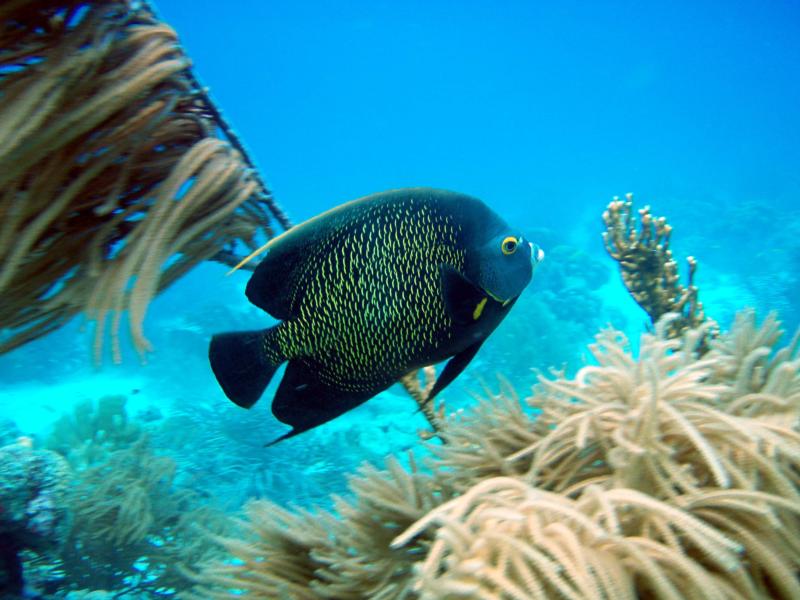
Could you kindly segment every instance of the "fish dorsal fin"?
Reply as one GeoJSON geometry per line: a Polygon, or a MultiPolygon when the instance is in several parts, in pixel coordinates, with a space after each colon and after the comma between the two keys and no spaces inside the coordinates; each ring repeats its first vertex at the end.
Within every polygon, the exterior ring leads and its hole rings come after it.
{"type": "Polygon", "coordinates": [[[304,247],[300,239],[296,238],[269,248],[267,254],[255,269],[246,287],[246,297],[255,305],[279,320],[287,320],[293,316],[292,298],[294,290],[301,278],[303,266],[307,261],[307,253],[308,247],[304,247]]]}
{"type": "MultiPolygon", "coordinates": [[[[449,202],[464,201],[462,196],[451,192],[426,188],[410,188],[377,193],[341,204],[285,231],[254,252],[240,264],[245,264],[260,254],[267,253],[256,268],[247,286],[247,297],[251,302],[277,319],[285,320],[293,317],[303,293],[303,275],[315,268],[310,259],[313,255],[318,262],[321,257],[317,252],[319,246],[346,230],[347,226],[363,216],[365,212],[395,203],[404,203],[414,198],[416,202],[449,202]]],[[[470,313],[476,310],[480,297],[469,309],[470,313]]]]}
{"type": "Polygon", "coordinates": [[[486,294],[452,267],[448,265],[440,265],[443,296],[446,309],[453,321],[460,324],[469,324],[479,320],[487,299],[486,294]]]}

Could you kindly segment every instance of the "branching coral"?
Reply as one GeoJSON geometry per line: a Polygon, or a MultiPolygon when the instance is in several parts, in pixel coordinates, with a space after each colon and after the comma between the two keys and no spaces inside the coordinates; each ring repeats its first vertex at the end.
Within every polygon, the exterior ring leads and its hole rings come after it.
{"type": "Polygon", "coordinates": [[[785,411],[794,409],[793,404],[800,394],[800,384],[794,375],[798,367],[798,350],[800,346],[800,328],[788,345],[776,351],[775,347],[783,332],[775,314],[769,314],[760,326],[756,323],[755,313],[751,310],[738,313],[731,335],[719,340],[714,346],[714,356],[718,358],[714,365],[714,378],[726,381],[732,380],[734,384],[729,394],[739,397],[729,410],[736,413],[751,414],[755,412],[779,414],[785,411]]]}
{"type": "Polygon", "coordinates": [[[46,442],[48,447],[67,457],[74,470],[70,492],[61,501],[61,506],[69,509],[74,518],[59,555],[58,572],[42,578],[50,585],[75,589],[89,587],[120,590],[133,584],[141,592],[170,595],[193,584],[183,569],[220,552],[208,534],[231,534],[233,522],[200,494],[180,480],[176,463],[171,457],[153,454],[148,434],[156,425],[146,426],[127,416],[124,396],[107,396],[94,403],[81,403],[54,424],[53,432],[46,442]]]}
{"type": "MultiPolygon", "coordinates": [[[[661,321],[654,335],[645,336],[638,361],[631,356],[619,335],[606,332],[591,349],[599,365],[583,368],[573,380],[544,379],[528,403],[543,410],[527,431],[519,411],[507,411],[496,402],[484,411],[508,415],[508,427],[525,446],[509,454],[508,442],[495,434],[497,425],[476,420],[469,425],[448,429],[450,442],[439,450],[442,457],[441,485],[452,483],[467,496],[475,485],[460,471],[463,464],[479,467],[485,475],[505,473],[527,484],[531,492],[552,492],[604,528],[614,523],[615,553],[646,537],[646,555],[660,556],[658,570],[639,573],[648,564],[632,556],[613,566],[625,574],[625,586],[661,597],[684,597],[690,581],[699,595],[711,576],[723,597],[736,597],[739,589],[745,597],[774,596],[789,598],[798,592],[797,581],[787,575],[800,566],[800,555],[792,538],[798,533],[800,436],[796,430],[800,396],[796,342],[776,351],[775,321],[770,318],[759,328],[754,328],[752,317],[742,316],[733,331],[713,344],[712,350],[699,360],[695,348],[704,337],[703,330],[690,330],[683,342],[667,338],[668,321],[661,321]],[[699,520],[743,551],[728,569],[705,562],[715,553],[672,529],[674,522],[699,520]],[[736,392],[737,382],[755,360],[782,372],[785,384],[770,397],[736,392]],[[769,346],[752,347],[738,369],[717,370],[732,360],[731,348],[741,352],[743,339],[769,341],[769,346]],[[638,509],[649,507],[669,517],[661,521],[656,513],[632,518],[638,509]],[[686,570],[689,563],[703,566],[704,580],[686,570]],[[672,587],[655,587],[660,580],[672,580],[672,587]],[[471,451],[481,464],[465,462],[471,451]],[[740,409],[746,404],[749,408],[746,417],[740,409]],[[650,582],[642,585],[637,573],[650,582]],[[769,541],[760,536],[769,530],[769,541]],[[753,409],[757,403],[767,410],[753,409]]],[[[551,581],[547,597],[570,597],[556,592],[551,581]]]]}
{"type": "Polygon", "coordinates": [[[89,586],[119,589],[139,570],[139,580],[136,585],[139,591],[180,590],[189,586],[192,581],[186,576],[185,567],[218,554],[218,549],[211,541],[210,534],[231,533],[232,525],[229,519],[200,499],[196,493],[175,484],[176,464],[169,458],[152,454],[145,436],[129,447],[114,451],[103,461],[78,474],[71,502],[75,515],[74,525],[61,554],[61,566],[68,576],[71,585],[79,587],[89,586]]]}
{"type": "Polygon", "coordinates": [[[364,466],[360,475],[351,479],[351,489],[357,494],[354,500],[336,498],[336,515],[323,511],[288,511],[268,501],[254,501],[247,506],[249,539],[221,539],[221,543],[237,560],[233,563],[220,563],[210,566],[196,577],[204,584],[194,592],[199,597],[229,597],[237,595],[237,590],[258,598],[314,599],[319,598],[373,598],[381,600],[413,597],[412,565],[422,556],[420,543],[393,549],[390,541],[447,498],[433,487],[429,476],[419,472],[412,462],[410,471],[404,470],[397,461],[390,460],[386,472],[364,466]]]}
{"type": "Polygon", "coordinates": [[[431,430],[420,431],[419,435],[424,439],[429,439],[441,432],[445,408],[441,399],[437,408],[428,398],[436,382],[436,368],[431,365],[418,370],[412,371],[400,379],[401,385],[417,404],[431,427],[431,430]]]}
{"type": "Polygon", "coordinates": [[[176,34],[134,1],[19,0],[0,7],[0,230],[0,289],[3,299],[0,328],[8,331],[0,341],[1,353],[56,329],[81,310],[96,322],[95,353],[99,360],[109,318],[114,359],[120,360],[118,333],[123,312],[128,312],[133,343],[141,354],[150,348],[142,327],[151,298],[197,264],[212,257],[236,261],[237,243],[255,246],[255,235],[270,235],[270,214],[285,227],[288,223],[247,163],[218,133],[219,116],[188,70],[189,62],[177,43],[176,34]]]}
{"type": "Polygon", "coordinates": [[[70,413],[63,414],[53,425],[53,429],[45,442],[46,447],[59,453],[68,459],[72,467],[79,470],[98,463],[107,458],[110,453],[129,446],[142,436],[141,426],[129,419],[126,409],[127,398],[122,395],[103,396],[96,402],[89,400],[82,401],[76,404],[70,413]]]}
{"type": "Polygon", "coordinates": [[[702,304],[698,299],[698,288],[693,284],[697,263],[693,257],[686,258],[689,268],[687,286],[679,284],[678,266],[672,255],[670,240],[672,229],[664,217],[656,217],[651,214],[649,205],[638,210],[639,223],[634,215],[632,194],[627,194],[624,200],[615,197],[602,215],[606,228],[603,238],[607,251],[620,266],[623,282],[635,300],[645,311],[654,323],[667,313],[676,313],[680,316],[670,322],[670,334],[677,337],[687,329],[697,327],[708,320],[704,313],[702,304]]]}
{"type": "Polygon", "coordinates": [[[516,478],[494,477],[477,484],[461,496],[435,509],[394,541],[400,547],[425,528],[437,524],[436,539],[420,567],[416,588],[423,598],[513,598],[517,600],[541,598],[600,599],[633,599],[647,596],[680,598],[689,581],[697,590],[708,590],[706,598],[729,598],[735,587],[714,571],[727,572],[737,568],[742,547],[700,519],[640,492],[626,489],[605,490],[595,487],[575,501],[564,495],[533,489],[516,478]],[[690,554],[684,555],[668,544],[677,539],[690,554]],[[697,560],[705,560],[709,568],[704,569],[697,560]],[[442,565],[449,565],[442,574],[442,565]]]}
{"type": "Polygon", "coordinates": [[[79,535],[106,540],[114,544],[130,544],[143,541],[159,516],[173,511],[158,511],[155,502],[168,498],[175,473],[175,463],[169,458],[152,456],[148,450],[147,438],[143,436],[128,449],[114,451],[107,460],[84,471],[75,492],[74,506],[79,535]]]}
{"type": "Polygon", "coordinates": [[[800,596],[800,433],[800,363],[797,338],[784,348],[777,347],[778,328],[772,316],[760,326],[745,312],[731,332],[718,338],[702,356],[698,349],[706,338],[706,327],[687,329],[680,340],[668,335],[675,315],[669,315],[642,339],[638,358],[632,355],[624,336],[612,331],[601,333],[591,348],[596,364],[582,368],[574,378],[543,377],[521,407],[507,385],[484,401],[474,415],[447,420],[444,430],[447,443],[436,447],[429,471],[404,471],[392,462],[388,471],[367,470],[350,483],[356,500],[337,504],[337,515],[309,512],[295,514],[264,503],[251,504],[250,539],[223,542],[238,561],[209,567],[200,575],[199,595],[208,597],[307,598],[475,598],[498,599],[563,598],[794,598],[800,596]]]}

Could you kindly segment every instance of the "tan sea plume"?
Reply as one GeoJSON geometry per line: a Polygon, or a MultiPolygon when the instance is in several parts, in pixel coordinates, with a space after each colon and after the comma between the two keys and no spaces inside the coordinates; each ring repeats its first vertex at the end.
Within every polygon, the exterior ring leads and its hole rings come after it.
{"type": "Polygon", "coordinates": [[[780,324],[772,314],[759,325],[751,311],[741,312],[731,330],[712,341],[710,350],[700,355],[696,349],[707,339],[703,327],[687,329],[680,340],[667,338],[672,314],[661,320],[653,332],[642,336],[637,356],[619,331],[603,331],[590,349],[596,361],[572,377],[545,376],[522,403],[507,383],[483,399],[475,411],[448,419],[441,434],[447,442],[433,447],[435,457],[419,468],[412,458],[408,469],[391,459],[385,471],[367,467],[351,481],[352,499],[337,498],[335,512],[286,510],[260,500],[248,505],[248,540],[220,540],[236,560],[208,566],[199,575],[198,596],[276,598],[483,598],[487,599],[800,598],[800,493],[800,435],[797,430],[800,405],[799,335],[780,348],[780,324]]]}
{"type": "Polygon", "coordinates": [[[124,312],[128,315],[133,343],[142,355],[151,348],[142,328],[148,305],[155,295],[202,261],[214,258],[235,263],[244,248],[255,248],[257,237],[271,236],[270,221],[288,225],[259,178],[235,147],[239,142],[219,129],[224,122],[194,78],[174,31],[156,19],[143,3],[126,0],[103,0],[95,2],[14,0],[0,5],[0,323],[0,354],[48,333],[82,311],[96,323],[95,354],[99,358],[109,322],[114,358],[120,360],[118,334],[124,312]]]}

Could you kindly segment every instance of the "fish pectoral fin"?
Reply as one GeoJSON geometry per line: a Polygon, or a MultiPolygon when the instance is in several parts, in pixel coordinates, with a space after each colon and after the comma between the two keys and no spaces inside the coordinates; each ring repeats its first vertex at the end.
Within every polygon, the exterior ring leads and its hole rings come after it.
{"type": "Polygon", "coordinates": [[[437,379],[426,400],[426,403],[430,401],[459,375],[467,366],[472,360],[485,340],[481,340],[473,344],[454,356],[448,361],[443,370],[437,379]]]}
{"type": "Polygon", "coordinates": [[[318,370],[299,358],[289,361],[273,401],[272,412],[277,419],[293,428],[293,430],[266,445],[271,445],[281,440],[289,438],[329,421],[358,406],[387,387],[387,386],[364,392],[349,392],[333,388],[320,380],[318,374],[318,370]]]}
{"type": "Polygon", "coordinates": [[[486,294],[451,266],[443,264],[440,268],[443,296],[445,306],[449,315],[454,322],[462,324],[472,323],[479,318],[486,302],[487,298],[486,294]]]}

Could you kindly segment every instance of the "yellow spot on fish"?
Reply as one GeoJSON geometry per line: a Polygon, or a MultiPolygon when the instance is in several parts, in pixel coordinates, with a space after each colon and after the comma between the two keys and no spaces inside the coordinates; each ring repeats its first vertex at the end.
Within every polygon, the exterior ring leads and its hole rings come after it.
{"type": "Polygon", "coordinates": [[[475,309],[473,313],[473,319],[476,320],[479,318],[485,306],[488,299],[489,298],[483,298],[478,304],[475,309]]]}

